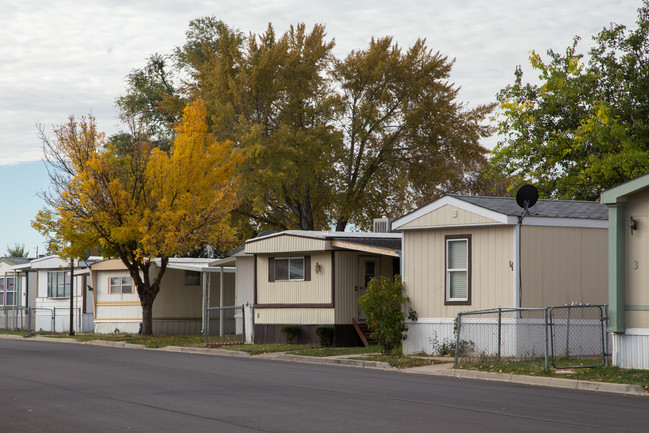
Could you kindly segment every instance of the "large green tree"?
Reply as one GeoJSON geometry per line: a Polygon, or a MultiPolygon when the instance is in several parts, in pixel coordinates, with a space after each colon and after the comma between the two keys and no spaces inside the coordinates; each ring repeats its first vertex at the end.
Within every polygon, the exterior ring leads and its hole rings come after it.
{"type": "Polygon", "coordinates": [[[482,106],[472,109],[457,100],[458,88],[449,83],[452,61],[428,48],[424,40],[419,40],[407,49],[402,49],[390,38],[373,39],[367,49],[352,52],[342,60],[332,55],[333,41],[327,39],[324,26],[316,25],[309,31],[304,24],[293,26],[282,35],[277,35],[270,24],[264,33],[246,35],[212,18],[201,18],[190,23],[186,44],[174,50],[176,72],[186,78],[181,87],[155,103],[170,118],[177,117],[184,103],[197,97],[206,101],[211,131],[218,137],[233,140],[245,153],[245,162],[241,167],[245,200],[237,213],[259,228],[344,229],[351,223],[358,227],[368,226],[374,216],[400,214],[446,193],[476,191],[486,151],[478,142],[492,131],[483,123],[492,106],[482,106]]]}
{"type": "Polygon", "coordinates": [[[638,12],[637,28],[629,30],[623,25],[613,24],[594,37],[595,45],[586,56],[578,52],[579,37],[562,53],[549,50],[547,60],[534,51],[530,57],[531,67],[540,74],[534,83],[525,82],[521,67],[516,69],[514,84],[507,86],[496,95],[500,106],[498,130],[502,137],[492,155],[491,162],[493,172],[513,176],[523,176],[533,180],[544,196],[557,198],[595,200],[603,190],[635,177],[649,172],[649,18],[649,2],[645,0],[638,12]]]}

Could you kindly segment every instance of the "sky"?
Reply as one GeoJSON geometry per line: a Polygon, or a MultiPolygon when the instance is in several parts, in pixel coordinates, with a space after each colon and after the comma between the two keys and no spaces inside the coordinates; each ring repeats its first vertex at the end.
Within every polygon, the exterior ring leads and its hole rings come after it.
{"type": "MultiPolygon", "coordinates": [[[[38,123],[51,133],[52,126],[65,123],[70,116],[94,115],[100,129],[109,135],[121,130],[114,100],[125,91],[125,77],[132,70],[143,66],[152,53],[168,54],[185,41],[185,33],[191,20],[205,16],[214,16],[245,33],[262,33],[271,22],[278,34],[284,33],[290,25],[304,22],[309,28],[318,23],[326,25],[328,37],[335,40],[334,54],[341,59],[354,50],[366,49],[372,37],[392,36],[402,47],[409,47],[420,37],[425,38],[429,47],[455,61],[450,80],[460,88],[459,99],[470,107],[493,102],[498,91],[513,81],[515,67],[520,64],[529,74],[528,59],[531,49],[544,54],[548,48],[563,52],[576,35],[582,36],[581,51],[585,53],[592,43],[590,38],[612,22],[634,27],[640,0],[454,0],[331,0],[327,1],[287,0],[154,0],[0,0],[0,186],[0,256],[4,256],[8,245],[24,244],[31,256],[44,251],[44,238],[29,224],[43,204],[38,194],[48,188],[49,181],[42,160],[42,146],[37,131],[38,123]]],[[[497,138],[489,138],[482,143],[490,149],[495,145],[497,138]]]]}

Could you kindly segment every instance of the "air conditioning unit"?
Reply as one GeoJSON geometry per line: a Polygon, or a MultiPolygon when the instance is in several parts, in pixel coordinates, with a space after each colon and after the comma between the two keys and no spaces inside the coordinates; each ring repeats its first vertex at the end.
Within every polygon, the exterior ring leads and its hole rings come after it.
{"type": "Polygon", "coordinates": [[[375,218],[373,221],[373,232],[376,233],[390,233],[392,232],[391,227],[392,221],[393,223],[393,218],[387,218],[383,217],[385,218],[375,218]]]}

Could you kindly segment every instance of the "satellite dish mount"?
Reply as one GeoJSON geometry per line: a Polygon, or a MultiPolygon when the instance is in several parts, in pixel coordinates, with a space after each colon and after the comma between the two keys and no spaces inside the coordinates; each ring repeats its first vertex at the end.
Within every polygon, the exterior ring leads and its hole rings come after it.
{"type": "Polygon", "coordinates": [[[516,201],[519,206],[523,209],[523,213],[519,218],[519,225],[528,213],[529,208],[535,205],[538,199],[538,192],[537,188],[532,185],[526,184],[519,188],[516,195],[516,201]]]}

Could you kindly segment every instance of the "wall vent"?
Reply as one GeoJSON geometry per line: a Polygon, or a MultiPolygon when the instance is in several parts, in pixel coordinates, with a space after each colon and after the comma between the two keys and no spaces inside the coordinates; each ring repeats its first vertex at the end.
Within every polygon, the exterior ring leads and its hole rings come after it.
{"type": "Polygon", "coordinates": [[[391,218],[375,218],[373,221],[373,232],[376,233],[392,233],[391,226],[393,219],[391,218]]]}

